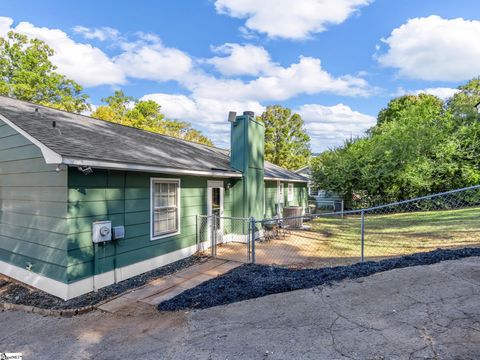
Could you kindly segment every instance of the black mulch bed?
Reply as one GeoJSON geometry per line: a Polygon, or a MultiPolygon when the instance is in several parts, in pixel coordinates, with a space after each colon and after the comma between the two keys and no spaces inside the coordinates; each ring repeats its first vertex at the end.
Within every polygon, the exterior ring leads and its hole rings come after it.
{"type": "Polygon", "coordinates": [[[0,302],[2,302],[32,306],[45,309],[58,309],[60,310],[73,309],[97,304],[103,301],[120,294],[128,290],[144,285],[150,280],[160,277],[172,274],[197,263],[206,261],[209,258],[201,256],[193,256],[181,260],[120,282],[100,289],[96,292],[91,292],[66,301],[54,296],[39,290],[35,290],[17,283],[0,280],[0,302]]]}
{"type": "Polygon", "coordinates": [[[371,275],[375,273],[412,266],[433,264],[441,261],[458,259],[473,256],[480,256],[480,248],[465,248],[456,250],[445,250],[439,249],[429,252],[421,253],[378,261],[372,261],[346,266],[342,266],[314,269],[291,269],[260,265],[247,264],[234,269],[214,279],[208,281],[182,293],[177,296],[158,305],[158,311],[173,311],[189,309],[199,309],[222,305],[273,294],[314,287],[346,279],[353,279],[371,275]]]}

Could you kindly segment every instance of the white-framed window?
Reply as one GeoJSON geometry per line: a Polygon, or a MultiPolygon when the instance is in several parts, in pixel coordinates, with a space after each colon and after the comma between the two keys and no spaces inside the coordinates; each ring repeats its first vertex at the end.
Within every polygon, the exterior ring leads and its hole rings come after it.
{"type": "Polygon", "coordinates": [[[288,185],[288,194],[287,192],[288,201],[291,202],[294,200],[294,184],[290,183],[288,185]]]}
{"type": "Polygon", "coordinates": [[[161,238],[175,235],[180,233],[180,179],[171,179],[151,178],[151,240],[155,240],[161,238]]]}
{"type": "Polygon", "coordinates": [[[277,203],[282,204],[284,203],[284,184],[280,182],[277,182],[277,203]]]}

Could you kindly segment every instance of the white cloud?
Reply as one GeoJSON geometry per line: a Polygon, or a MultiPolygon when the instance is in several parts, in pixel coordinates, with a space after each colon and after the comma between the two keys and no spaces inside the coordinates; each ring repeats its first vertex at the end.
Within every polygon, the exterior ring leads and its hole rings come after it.
{"type": "Polygon", "coordinates": [[[112,60],[122,69],[126,76],[134,78],[159,81],[180,80],[190,72],[193,66],[193,62],[189,55],[177,49],[165,47],[155,35],[139,33],[141,40],[134,42],[125,42],[121,45],[125,51],[112,60]]]}
{"type": "Polygon", "coordinates": [[[343,144],[344,140],[361,135],[376,123],[376,118],[372,116],[353,110],[348,106],[343,104],[339,104],[332,106],[326,106],[318,104],[304,104],[294,111],[300,114],[305,122],[305,126],[311,138],[312,151],[316,152],[321,151],[343,144]]]}
{"type": "Polygon", "coordinates": [[[269,53],[262,47],[255,46],[250,44],[243,45],[232,43],[227,43],[213,49],[216,53],[228,56],[217,56],[206,60],[207,63],[214,65],[217,70],[222,74],[227,76],[244,75],[249,75],[253,76],[269,72],[275,65],[272,61],[269,53]]]}
{"type": "Polygon", "coordinates": [[[13,23],[13,19],[8,17],[1,17],[0,15],[0,36],[4,36],[11,30],[11,26],[13,23]]]}
{"type": "Polygon", "coordinates": [[[455,88],[441,87],[436,87],[438,88],[429,88],[414,90],[406,90],[402,88],[397,89],[396,94],[395,92],[394,96],[401,96],[409,94],[417,95],[423,93],[433,95],[438,97],[443,100],[446,100],[454,95],[460,91],[461,90],[459,90],[455,88]]]}
{"type": "Polygon", "coordinates": [[[129,78],[152,80],[162,82],[174,80],[191,92],[192,97],[196,99],[206,99],[246,101],[281,101],[302,94],[328,93],[346,96],[366,96],[371,94],[372,90],[366,80],[361,77],[348,75],[335,77],[322,68],[320,59],[300,56],[299,62],[283,67],[273,62],[268,52],[262,47],[229,43],[223,45],[213,50],[227,56],[215,56],[209,59],[196,60],[181,50],[164,46],[156,34],[137,32],[132,39],[125,39],[115,30],[110,28],[92,29],[78,26],[75,30],[90,38],[105,39],[109,36],[116,36],[117,54],[110,57],[100,49],[89,44],[76,42],[61,30],[37,27],[30,23],[21,22],[14,28],[12,18],[0,18],[0,28],[4,33],[10,29],[41,39],[51,46],[56,52],[52,59],[59,72],[87,87],[102,85],[117,85],[125,83],[129,78]],[[234,76],[249,75],[255,77],[250,80],[235,78],[216,77],[203,70],[204,63],[212,63],[223,75],[234,76]]]}
{"type": "Polygon", "coordinates": [[[398,28],[394,29],[388,38],[382,41],[389,46],[387,53],[378,56],[378,61],[382,66],[397,68],[401,76],[430,81],[463,81],[480,75],[480,42],[476,40],[480,38],[480,20],[466,20],[462,18],[451,19],[451,20],[432,15],[432,16],[412,19],[398,28]]]}
{"type": "MultiPolygon", "coordinates": [[[[203,130],[206,135],[213,139],[215,144],[226,148],[230,147],[230,125],[227,121],[228,111],[235,111],[239,114],[246,110],[250,110],[260,115],[266,108],[256,101],[226,101],[214,99],[200,98],[176,94],[153,93],[143,96],[141,100],[153,100],[162,106],[162,111],[167,117],[191,122],[194,126],[203,130]]],[[[376,117],[353,110],[347,105],[339,104],[332,106],[325,106],[318,104],[305,104],[292,111],[299,113],[305,121],[305,127],[311,137],[312,151],[317,152],[336,146],[341,145],[346,139],[364,134],[366,130],[376,124],[376,117]]]]}
{"type": "Polygon", "coordinates": [[[40,39],[44,41],[56,51],[51,61],[58,67],[58,72],[76,81],[82,85],[88,87],[100,85],[116,85],[125,83],[127,77],[160,81],[179,80],[192,69],[192,60],[188,55],[179,50],[163,46],[157,35],[138,32],[135,40],[129,42],[121,38],[117,30],[106,27],[98,29],[93,29],[80,26],[75,27],[74,31],[81,34],[89,39],[109,40],[116,39],[121,46],[121,53],[111,58],[100,49],[89,44],[76,42],[62,30],[36,26],[27,22],[20,22],[16,27],[12,27],[13,19],[0,17],[0,35],[4,35],[10,30],[25,34],[30,37],[40,39]]]}
{"type": "Polygon", "coordinates": [[[250,81],[245,81],[238,79],[215,78],[204,74],[196,74],[186,79],[185,84],[193,93],[196,97],[203,98],[253,100],[259,101],[270,100],[281,101],[302,94],[328,93],[346,96],[369,96],[372,91],[367,81],[361,78],[348,75],[339,77],[334,77],[322,68],[320,59],[309,57],[300,57],[299,62],[286,67],[277,66],[270,68],[266,74],[250,81]]]}
{"type": "Polygon", "coordinates": [[[217,145],[225,147],[230,147],[230,125],[227,120],[229,111],[234,111],[239,114],[246,110],[254,111],[257,115],[263,112],[264,108],[261,104],[255,101],[247,101],[223,100],[204,98],[195,98],[188,96],[175,94],[154,93],[145,95],[140,99],[145,100],[153,100],[161,105],[161,111],[169,118],[177,119],[190,122],[196,127],[204,130],[205,134],[214,140],[217,145]]]}
{"type": "Polygon", "coordinates": [[[297,0],[293,2],[289,0],[215,0],[215,8],[218,13],[241,19],[246,19],[245,28],[241,29],[243,33],[247,30],[264,33],[273,38],[304,39],[315,33],[325,31],[328,25],[333,25],[342,23],[362,6],[368,5],[374,0],[297,0]]]}
{"type": "Polygon", "coordinates": [[[88,39],[96,39],[102,41],[111,39],[115,40],[119,38],[120,34],[118,30],[110,27],[92,28],[85,27],[80,25],[73,28],[74,32],[78,33],[88,39]]]}
{"type": "Polygon", "coordinates": [[[122,70],[101,50],[89,44],[79,43],[73,40],[64,32],[58,29],[51,29],[44,27],[37,27],[30,23],[26,22],[20,22],[16,27],[12,27],[13,20],[9,18],[2,18],[0,29],[3,35],[10,30],[24,34],[30,37],[37,38],[44,41],[56,51],[51,60],[58,68],[58,72],[76,81],[85,86],[94,86],[104,84],[121,84],[125,82],[125,78],[122,70]]]}

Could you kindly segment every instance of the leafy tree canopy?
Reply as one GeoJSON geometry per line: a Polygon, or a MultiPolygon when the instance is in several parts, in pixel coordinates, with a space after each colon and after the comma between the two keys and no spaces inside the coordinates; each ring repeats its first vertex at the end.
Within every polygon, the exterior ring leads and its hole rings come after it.
{"type": "Polygon", "coordinates": [[[124,94],[122,90],[117,90],[113,95],[102,99],[105,105],[99,106],[90,116],[100,119],[153,132],[183,139],[212,146],[213,142],[199,131],[191,127],[190,123],[174,120],[166,119],[161,112],[161,106],[153,100],[140,101],[124,94]]]}
{"type": "Polygon", "coordinates": [[[380,111],[377,117],[377,127],[385,123],[393,121],[397,121],[400,119],[408,120],[413,116],[418,117],[431,118],[440,116],[443,110],[443,101],[436,97],[431,95],[421,93],[418,95],[406,95],[391,100],[386,107],[380,111]]]}
{"type": "Polygon", "coordinates": [[[447,101],[447,105],[449,109],[456,118],[459,119],[459,123],[463,123],[467,122],[478,121],[479,115],[475,107],[480,101],[480,77],[473,79],[466,84],[459,87],[460,91],[447,101]]]}
{"type": "Polygon", "coordinates": [[[480,183],[480,118],[474,107],[480,100],[480,79],[474,79],[467,84],[459,87],[460,91],[445,103],[435,96],[424,94],[403,96],[392,100],[378,115],[377,124],[363,137],[346,142],[343,146],[324,152],[313,160],[312,169],[315,182],[321,188],[339,193],[352,206],[361,207],[402,200],[428,194],[480,183]]]}
{"type": "Polygon", "coordinates": [[[292,114],[291,110],[278,105],[268,106],[266,110],[258,119],[262,121],[265,125],[265,159],[277,165],[293,170],[300,168],[308,164],[311,156],[310,145],[310,138],[304,128],[304,122],[299,114],[292,114]]]}
{"type": "Polygon", "coordinates": [[[57,67],[53,65],[50,59],[54,52],[49,46],[39,39],[30,39],[23,35],[10,31],[6,38],[0,37],[0,94],[3,95],[44,105],[67,111],[78,113],[90,109],[87,102],[88,96],[82,93],[82,87],[75,82],[56,72],[57,67]]]}

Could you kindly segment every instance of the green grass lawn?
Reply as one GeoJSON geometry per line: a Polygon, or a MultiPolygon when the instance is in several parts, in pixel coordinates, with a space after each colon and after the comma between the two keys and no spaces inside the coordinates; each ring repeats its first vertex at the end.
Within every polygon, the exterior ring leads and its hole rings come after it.
{"type": "MultiPolygon", "coordinates": [[[[439,248],[455,248],[480,246],[480,207],[455,210],[416,212],[382,215],[365,215],[365,245],[364,252],[366,260],[374,260],[433,250],[439,248]]],[[[361,225],[360,216],[347,216],[343,218],[339,216],[319,217],[305,224],[310,226],[308,230],[291,230],[285,235],[266,241],[256,241],[256,262],[260,264],[273,264],[292,267],[310,268],[352,264],[361,260],[361,225]]],[[[245,243],[229,242],[217,248],[217,257],[246,262],[247,256],[247,247],[245,243]]]]}
{"type": "MultiPolygon", "coordinates": [[[[382,215],[365,215],[365,257],[370,258],[380,258],[432,250],[438,248],[455,248],[471,246],[480,246],[480,208],[466,208],[468,209],[419,212],[382,215]]],[[[360,217],[347,217],[343,218],[339,217],[321,217],[310,222],[311,230],[309,235],[313,241],[318,244],[318,251],[331,256],[339,255],[347,257],[354,256],[358,257],[360,252],[360,217]]],[[[296,232],[295,237],[308,232],[296,232]]]]}

